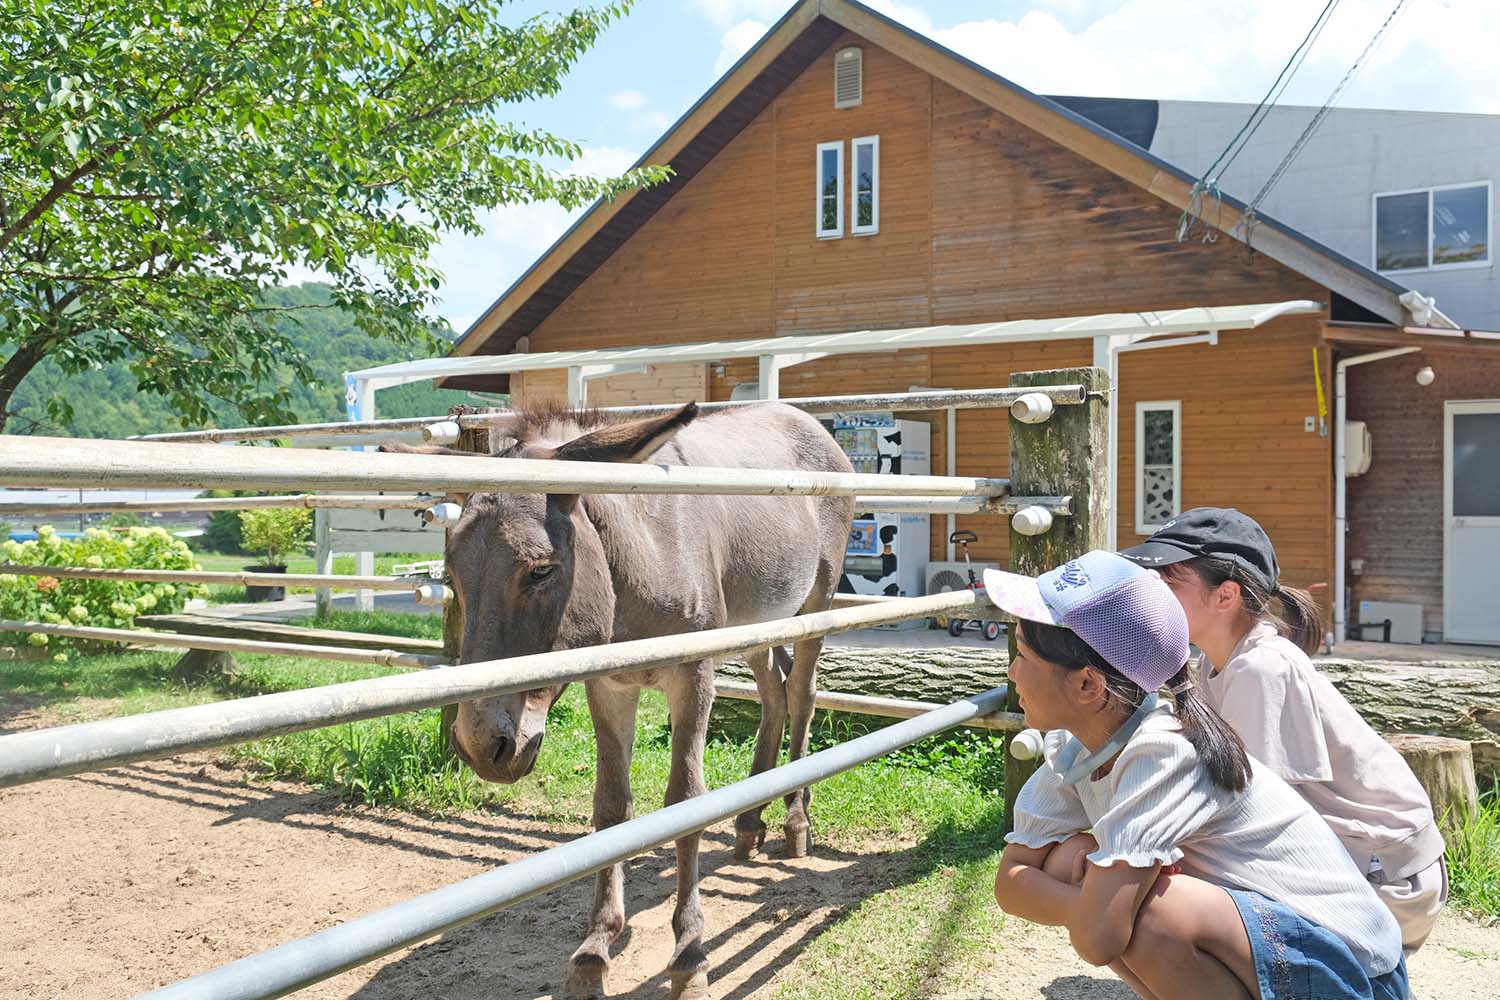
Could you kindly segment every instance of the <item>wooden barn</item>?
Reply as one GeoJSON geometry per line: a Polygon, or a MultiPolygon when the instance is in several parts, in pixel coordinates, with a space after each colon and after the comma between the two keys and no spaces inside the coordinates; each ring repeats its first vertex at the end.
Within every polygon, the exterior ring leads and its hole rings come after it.
{"type": "MultiPolygon", "coordinates": [[[[1365,600],[1417,606],[1419,638],[1500,642],[1500,614],[1486,613],[1471,588],[1500,552],[1500,336],[1458,330],[1405,287],[1264,216],[1247,226],[1238,201],[1204,202],[1191,236],[1177,237],[1193,179],[1057,102],[1032,94],[860,5],[842,0],[803,0],[642,158],[674,168],[670,183],[594,207],[464,333],[454,357],[520,358],[529,354],[992,323],[1275,303],[1253,327],[1193,336],[1077,336],[1056,325],[1037,338],[820,356],[773,369],[781,397],[1004,385],[1015,370],[1117,365],[1117,545],[1133,544],[1177,510],[1203,504],[1237,506],[1263,522],[1276,542],[1287,582],[1320,588],[1331,606],[1343,583],[1354,614],[1365,600]],[[1369,471],[1339,490],[1337,387],[1348,381],[1347,418],[1362,422],[1374,446],[1369,471]],[[1337,545],[1339,504],[1347,506],[1347,552],[1337,545]],[[1430,366],[1436,380],[1420,386],[1413,373],[1430,366]]],[[[608,353],[572,365],[575,394],[587,375],[590,404],[768,396],[756,357],[704,357],[676,363],[658,354],[646,370],[609,376],[608,353]]],[[[934,473],[1005,475],[1007,420],[993,411],[958,411],[951,439],[947,414],[903,414],[932,422],[934,473]]],[[[511,392],[519,401],[569,394],[569,366],[450,377],[446,384],[511,392]]],[[[1004,561],[1008,534],[995,518],[957,519],[982,536],[974,555],[1004,561]]],[[[933,558],[946,549],[945,524],[933,520],[933,558]]],[[[1355,423],[1349,438],[1354,466],[1366,437],[1355,423]]]]}

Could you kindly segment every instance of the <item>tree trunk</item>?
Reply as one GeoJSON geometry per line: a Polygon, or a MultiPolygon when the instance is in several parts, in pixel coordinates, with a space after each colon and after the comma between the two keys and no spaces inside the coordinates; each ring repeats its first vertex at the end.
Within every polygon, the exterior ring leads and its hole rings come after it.
{"type": "MultiPolygon", "coordinates": [[[[1471,741],[1476,772],[1482,781],[1500,780],[1500,661],[1365,662],[1320,656],[1314,662],[1378,733],[1425,733],[1471,741]]],[[[942,640],[934,633],[930,649],[826,647],[819,663],[819,688],[824,690],[944,703],[981,691],[1004,681],[1007,658],[1003,648],[940,647],[942,640]]],[[[733,661],[720,668],[723,674],[738,680],[751,677],[742,662],[733,661]]]]}
{"type": "Polygon", "coordinates": [[[51,345],[51,338],[41,337],[22,344],[0,368],[0,433],[3,433],[11,413],[9,404],[15,392],[24,379],[49,352],[51,345]]]}
{"type": "Polygon", "coordinates": [[[1434,813],[1445,834],[1450,836],[1476,813],[1478,796],[1474,764],[1470,744],[1464,740],[1417,734],[1399,734],[1386,737],[1388,741],[1401,753],[1430,799],[1434,813]]]}

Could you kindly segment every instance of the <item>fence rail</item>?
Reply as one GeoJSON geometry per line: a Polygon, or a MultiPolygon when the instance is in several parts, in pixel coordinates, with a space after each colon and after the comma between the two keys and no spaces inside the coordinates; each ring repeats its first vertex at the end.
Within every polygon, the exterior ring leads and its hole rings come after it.
{"type": "MultiPolygon", "coordinates": [[[[1080,383],[1023,389],[929,390],[911,392],[787,398],[774,401],[814,414],[889,410],[911,412],[945,409],[1008,408],[1027,393],[1041,393],[1058,405],[1078,405],[1086,400],[1086,390],[1080,383]]],[[[361,421],[333,422],[175,432],[135,436],[132,440],[175,443],[196,442],[218,443],[240,441],[295,439],[299,437],[331,437],[366,438],[394,432],[418,431],[448,422],[455,422],[461,430],[504,426],[514,411],[501,411],[487,413],[361,421]]],[[[674,411],[680,404],[649,404],[645,405],[602,408],[605,413],[631,417],[659,415],[674,411]]],[[[708,412],[763,404],[764,400],[701,402],[698,409],[708,412]]]]}
{"type": "Polygon", "coordinates": [[[300,574],[136,569],[100,569],[38,565],[0,564],[0,575],[48,576],[63,579],[103,580],[192,584],[243,585],[270,587],[294,586],[358,588],[362,589],[413,593],[423,583],[431,583],[430,577],[407,578],[327,574],[300,574]]]}
{"type": "Polygon", "coordinates": [[[941,732],[976,720],[1003,708],[1007,689],[1001,686],[790,763],[597,832],[482,874],[385,908],[141,996],[140,1000],[257,1000],[280,997],[417,942],[451,930],[709,826],[714,823],[941,732]]]}
{"type": "Polygon", "coordinates": [[[293,449],[224,449],[219,446],[12,436],[0,436],[0,481],[12,486],[109,487],[357,490],[382,489],[424,491],[539,493],[599,493],[820,496],[1006,496],[1009,482],[1003,479],[598,463],[433,455],[329,452],[293,449]]]}
{"type": "Polygon", "coordinates": [[[181,512],[284,508],[390,510],[421,510],[441,501],[444,497],[429,495],[378,495],[296,494],[277,496],[206,498],[193,498],[177,500],[69,501],[43,501],[28,503],[0,503],[0,518],[21,515],[70,515],[82,513],[139,512],[181,512]]]}
{"type": "MultiPolygon", "coordinates": [[[[0,788],[70,774],[381,716],[585,680],[634,669],[698,661],[880,624],[993,607],[981,593],[959,591],[814,613],[788,619],[504,659],[278,693],[50,729],[0,736],[0,788]]],[[[0,621],[0,629],[45,631],[64,627],[0,621]]],[[[329,660],[329,647],[303,647],[298,655],[329,660]]],[[[162,636],[181,646],[201,645],[207,637],[162,636]]],[[[112,633],[106,641],[118,641],[121,630],[93,630],[112,633]]]]}
{"type": "Polygon", "coordinates": [[[386,650],[354,649],[331,646],[249,640],[197,635],[191,636],[168,632],[52,624],[28,621],[0,619],[0,632],[35,633],[53,636],[133,645],[292,656],[349,662],[420,668],[448,665],[452,661],[448,657],[386,650]]]}

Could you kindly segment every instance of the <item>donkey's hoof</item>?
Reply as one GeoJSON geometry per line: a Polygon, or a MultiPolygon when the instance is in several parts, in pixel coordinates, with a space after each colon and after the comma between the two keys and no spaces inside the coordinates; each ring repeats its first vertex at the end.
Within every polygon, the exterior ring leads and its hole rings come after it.
{"type": "Polygon", "coordinates": [[[585,955],[575,958],[570,964],[570,969],[566,987],[566,1000],[600,1000],[608,996],[608,962],[597,955],[585,955]]]}
{"type": "Polygon", "coordinates": [[[812,845],[811,833],[809,828],[804,827],[799,829],[789,828],[784,828],[785,846],[785,856],[789,858],[800,858],[805,857],[810,853],[812,845]]]}
{"type": "Polygon", "coordinates": [[[766,829],[763,825],[757,829],[737,831],[734,854],[735,859],[739,861],[747,861],[754,857],[760,850],[763,845],[766,834],[766,829]]]}
{"type": "Polygon", "coordinates": [[[710,1000],[707,971],[699,970],[695,971],[670,971],[670,995],[673,1000],[710,1000]]]}

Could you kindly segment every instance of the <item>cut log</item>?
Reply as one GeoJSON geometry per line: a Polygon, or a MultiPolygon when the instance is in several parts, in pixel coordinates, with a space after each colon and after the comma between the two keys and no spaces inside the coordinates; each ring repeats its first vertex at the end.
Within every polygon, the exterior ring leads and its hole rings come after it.
{"type": "MultiPolygon", "coordinates": [[[[1500,656],[1496,662],[1474,661],[1383,662],[1318,657],[1313,662],[1378,732],[1424,733],[1471,741],[1475,772],[1483,784],[1500,777],[1500,656]]],[[[1005,682],[1006,648],[942,647],[944,637],[932,632],[930,648],[862,648],[829,645],[819,660],[820,689],[939,703],[946,703],[1005,682]]],[[[724,676],[739,680],[751,678],[743,662],[731,661],[720,668],[724,676]]]]}
{"type": "Polygon", "coordinates": [[[1445,834],[1452,834],[1476,813],[1478,793],[1470,744],[1464,740],[1417,734],[1397,734],[1384,737],[1401,754],[1428,795],[1435,815],[1445,834]]]}

